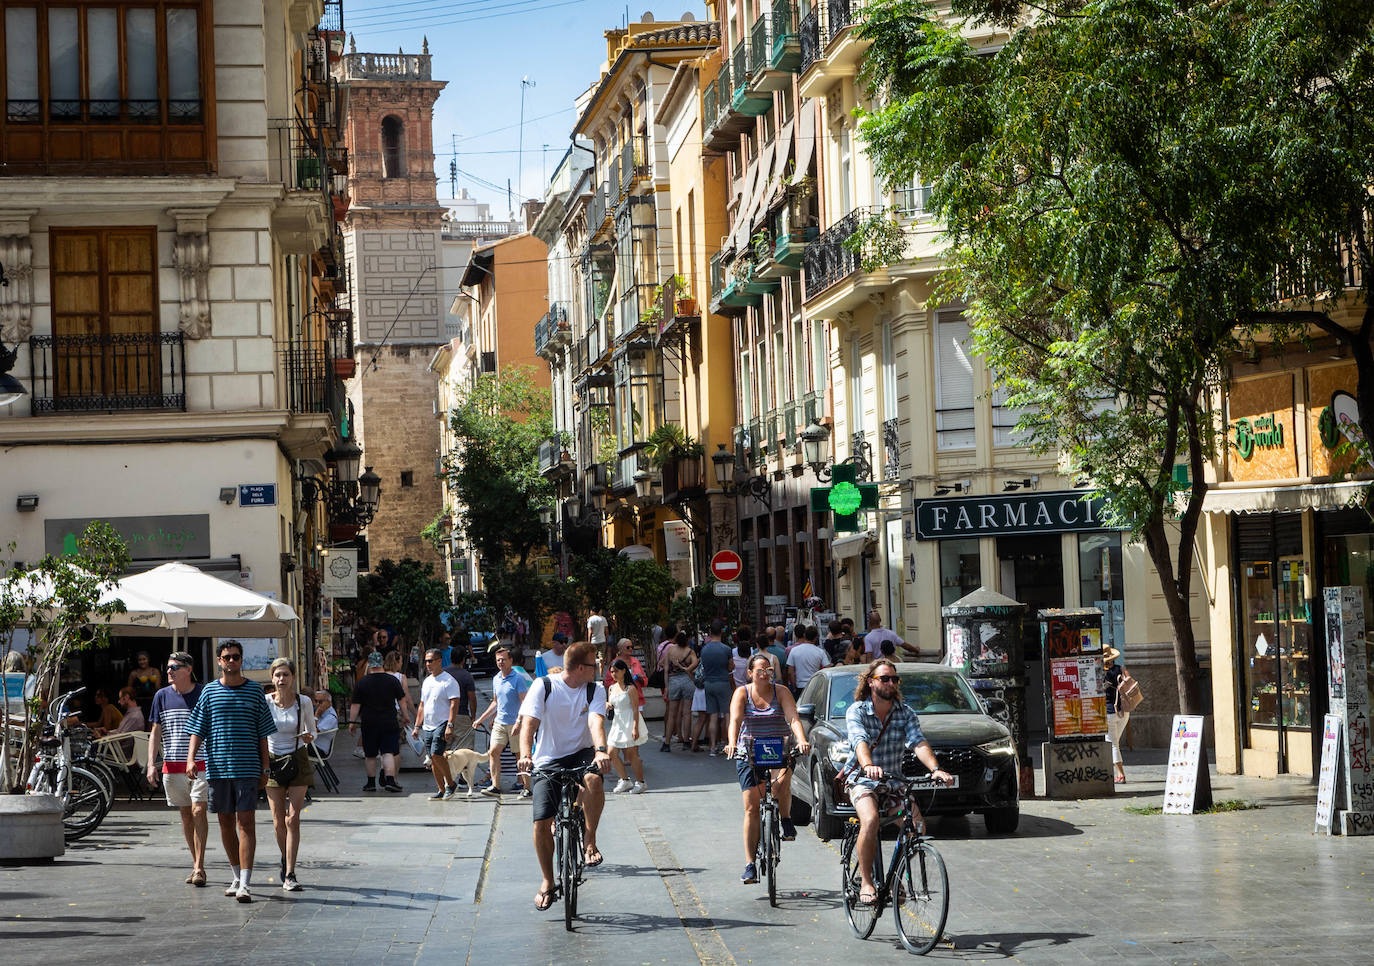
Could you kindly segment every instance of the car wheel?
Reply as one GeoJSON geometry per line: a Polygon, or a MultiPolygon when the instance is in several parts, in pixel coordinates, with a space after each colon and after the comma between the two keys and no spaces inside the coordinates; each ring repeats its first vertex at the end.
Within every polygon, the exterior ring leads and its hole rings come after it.
{"type": "Polygon", "coordinates": [[[1019,825],[1019,806],[991,809],[983,815],[988,835],[1005,835],[1015,833],[1019,825]]]}
{"type": "Polygon", "coordinates": [[[840,837],[844,831],[844,822],[827,810],[824,786],[821,779],[821,766],[816,763],[811,772],[811,786],[814,803],[812,819],[817,837],[824,842],[840,837]]]}

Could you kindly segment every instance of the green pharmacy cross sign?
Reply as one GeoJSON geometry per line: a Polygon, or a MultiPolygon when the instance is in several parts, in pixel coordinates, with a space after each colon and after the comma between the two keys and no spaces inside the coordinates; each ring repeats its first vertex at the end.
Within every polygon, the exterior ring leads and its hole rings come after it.
{"type": "Polygon", "coordinates": [[[856,466],[851,463],[839,463],[832,467],[831,487],[812,487],[811,492],[811,511],[817,513],[833,513],[833,531],[838,532],[854,532],[860,529],[859,519],[862,511],[878,509],[878,499],[879,487],[873,483],[856,484],[856,466]]]}

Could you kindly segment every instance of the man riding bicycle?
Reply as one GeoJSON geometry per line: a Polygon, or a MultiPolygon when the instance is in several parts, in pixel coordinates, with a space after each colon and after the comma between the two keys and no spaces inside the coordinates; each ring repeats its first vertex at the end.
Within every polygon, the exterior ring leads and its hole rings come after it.
{"type": "Polygon", "coordinates": [[[578,795],[585,819],[585,860],[588,867],[598,866],[605,860],[596,844],[597,827],[606,800],[602,777],[610,761],[605,730],[606,692],[597,679],[596,648],[588,642],[578,642],[565,651],[562,671],[536,681],[529,689],[520,710],[524,722],[520,737],[519,771],[528,772],[534,767],[532,790],[533,808],[533,838],[542,878],[534,906],[541,911],[550,908],[556,896],[553,865],[553,824],[562,798],[559,780],[544,773],[543,769],[586,769],[582,792],[578,795]]]}
{"type": "MultiPolygon", "coordinates": [[[[855,699],[846,712],[848,740],[853,750],[842,772],[848,776],[848,792],[860,822],[857,852],[862,884],[859,901],[869,904],[877,899],[873,872],[880,821],[878,792],[888,778],[900,778],[902,759],[908,748],[930,770],[932,778],[948,785],[953,776],[939,767],[935,754],[923,734],[917,714],[903,703],[898,670],[891,661],[880,659],[873,662],[861,676],[855,692],[855,699]]],[[[919,828],[922,819],[919,813],[913,816],[919,828]]]]}

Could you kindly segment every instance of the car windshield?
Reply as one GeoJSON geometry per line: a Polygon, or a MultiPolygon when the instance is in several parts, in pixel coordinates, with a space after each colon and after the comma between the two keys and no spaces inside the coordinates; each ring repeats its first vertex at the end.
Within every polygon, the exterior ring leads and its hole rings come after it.
{"type": "MultiPolygon", "coordinates": [[[[967,713],[982,713],[981,706],[962,678],[955,674],[939,674],[901,672],[903,699],[918,714],[967,713]]],[[[859,673],[836,674],[830,678],[829,717],[842,719],[853,702],[859,673]]]]}

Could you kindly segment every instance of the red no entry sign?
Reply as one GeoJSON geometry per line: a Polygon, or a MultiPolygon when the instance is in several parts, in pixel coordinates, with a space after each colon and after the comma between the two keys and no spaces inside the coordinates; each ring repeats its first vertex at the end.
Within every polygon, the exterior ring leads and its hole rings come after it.
{"type": "Polygon", "coordinates": [[[742,561],[738,553],[732,550],[722,550],[714,554],[710,563],[710,569],[713,576],[719,581],[731,581],[738,580],[742,573],[742,561]]]}

